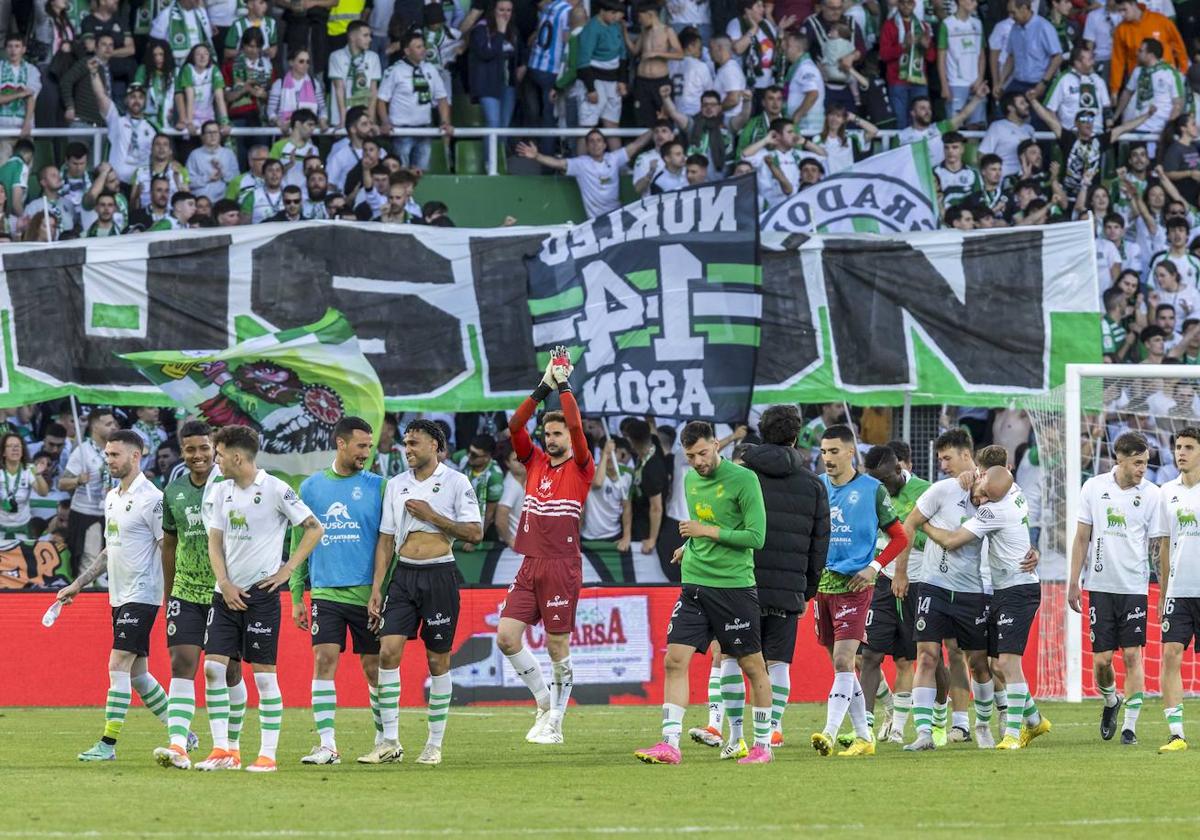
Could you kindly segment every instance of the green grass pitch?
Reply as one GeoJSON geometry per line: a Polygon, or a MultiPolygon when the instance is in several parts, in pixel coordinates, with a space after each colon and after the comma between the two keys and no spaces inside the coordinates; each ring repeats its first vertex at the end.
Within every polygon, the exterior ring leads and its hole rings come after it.
{"type": "MultiPolygon", "coordinates": [[[[374,733],[366,709],[340,709],[337,719],[342,766],[302,767],[297,760],[317,742],[308,709],[286,710],[277,773],[266,777],[232,772],[207,774],[160,769],[150,751],[165,742],[165,729],[140,706],[131,711],[114,763],[82,764],[74,757],[96,741],[102,725],[102,709],[0,709],[0,773],[7,795],[0,820],[0,838],[318,838],[433,837],[492,838],[698,835],[724,837],[947,837],[974,838],[1127,837],[1136,833],[1153,839],[1200,836],[1200,814],[1194,806],[1200,751],[1159,756],[1167,731],[1157,699],[1147,702],[1140,724],[1141,746],[1128,748],[1098,739],[1099,703],[1042,705],[1055,729],[1022,752],[979,751],[974,745],[951,745],[932,754],[904,754],[897,745],[881,745],[873,759],[819,758],[808,745],[808,735],[825,721],[823,705],[789,706],[783,725],[788,742],[770,766],[742,767],[717,760],[717,750],[686,742],[680,767],[645,766],[633,759],[632,750],[658,741],[658,707],[580,707],[569,710],[563,747],[525,745],[530,711],[512,708],[455,708],[450,715],[441,767],[415,765],[426,732],[423,711],[407,710],[401,715],[401,738],[408,751],[403,764],[363,768],[352,759],[368,749],[374,733]]],[[[243,755],[252,761],[258,740],[257,713],[250,710],[243,736],[243,755]]],[[[203,740],[196,761],[208,753],[207,723],[201,711],[194,727],[203,740]]],[[[692,707],[684,726],[703,722],[705,709],[692,707]]]]}

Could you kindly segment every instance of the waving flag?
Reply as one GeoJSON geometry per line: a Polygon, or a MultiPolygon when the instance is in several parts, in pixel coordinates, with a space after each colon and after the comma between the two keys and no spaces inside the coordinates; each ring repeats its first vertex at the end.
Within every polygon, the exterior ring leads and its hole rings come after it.
{"type": "Polygon", "coordinates": [[[219,351],[197,350],[146,351],[121,355],[174,400],[215,427],[246,424],[260,432],[260,466],[285,475],[303,476],[328,466],[335,448],[334,427],[346,415],[360,416],[379,431],[384,411],[383,391],[376,372],[364,356],[350,324],[340,312],[330,309],[318,322],[297,328],[265,334],[219,351]]]}

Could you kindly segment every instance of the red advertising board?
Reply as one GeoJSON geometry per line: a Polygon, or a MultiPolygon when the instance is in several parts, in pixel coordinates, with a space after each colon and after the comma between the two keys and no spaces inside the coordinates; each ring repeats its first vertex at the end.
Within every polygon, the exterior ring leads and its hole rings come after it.
{"type": "MultiPolygon", "coordinates": [[[[0,599],[0,706],[78,706],[102,704],[107,688],[107,658],[111,643],[111,613],[106,594],[82,594],[49,629],[39,620],[54,596],[48,593],[16,593],[0,599]]],[[[666,645],[666,629],[679,589],[668,587],[605,587],[584,589],[571,648],[576,682],[572,697],[582,703],[659,704],[662,700],[662,655],[666,645]]],[[[507,594],[505,588],[463,589],[462,608],[452,660],[455,703],[529,703],[529,693],[516,677],[495,642],[498,606],[507,594]]],[[[285,705],[308,706],[313,658],[308,634],[290,623],[290,597],[281,594],[285,624],[280,643],[278,669],[285,705]]],[[[824,701],[833,676],[826,652],[817,645],[810,614],[802,617],[792,667],[792,700],[824,701]]],[[[422,645],[409,645],[402,664],[402,705],[417,706],[425,704],[427,674],[422,645]]],[[[347,653],[337,676],[339,704],[365,707],[368,693],[354,655],[347,653]]],[[[170,676],[164,623],[160,612],[153,638],[150,669],[164,685],[170,676]]],[[[707,702],[707,656],[696,656],[692,663],[691,702],[707,702]]],[[[525,642],[538,656],[545,657],[545,643],[540,628],[529,628],[525,642]]],[[[1026,672],[1032,679],[1037,667],[1027,656],[1026,672]]]]}

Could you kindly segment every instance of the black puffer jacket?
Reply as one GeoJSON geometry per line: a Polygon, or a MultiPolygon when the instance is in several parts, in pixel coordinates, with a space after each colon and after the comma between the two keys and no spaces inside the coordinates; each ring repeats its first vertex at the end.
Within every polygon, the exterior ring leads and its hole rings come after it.
{"type": "Polygon", "coordinates": [[[823,485],[807,466],[799,450],[772,444],[760,444],[750,449],[744,456],[744,465],[758,474],[766,508],[766,538],[763,548],[755,552],[755,570],[759,603],[764,608],[798,612],[816,595],[819,578],[825,565],[830,535],[830,518],[827,494],[823,485]]]}

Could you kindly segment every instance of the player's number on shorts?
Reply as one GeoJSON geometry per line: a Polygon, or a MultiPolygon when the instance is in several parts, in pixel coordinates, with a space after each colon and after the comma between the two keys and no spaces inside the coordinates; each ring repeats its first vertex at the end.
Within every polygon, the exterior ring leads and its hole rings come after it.
{"type": "Polygon", "coordinates": [[[865,626],[871,626],[873,619],[873,609],[868,609],[867,615],[866,617],[865,626]]]}
{"type": "Polygon", "coordinates": [[[166,617],[169,619],[174,618],[179,616],[181,611],[181,602],[174,599],[169,599],[167,603],[166,617]]]}
{"type": "Polygon", "coordinates": [[[1169,615],[1173,614],[1175,605],[1174,602],[1175,599],[1169,598],[1166,602],[1164,611],[1164,615],[1169,615]]]}
{"type": "Polygon", "coordinates": [[[1091,626],[1095,625],[1097,621],[1096,612],[1096,608],[1093,606],[1089,606],[1089,622],[1091,626]]]}
{"type": "Polygon", "coordinates": [[[674,619],[678,614],[682,607],[682,599],[677,601],[677,602],[672,611],[667,629],[668,636],[671,633],[674,619]]]}
{"type": "Polygon", "coordinates": [[[930,612],[931,606],[931,596],[919,597],[917,609],[918,614],[926,614],[930,612]]]}

